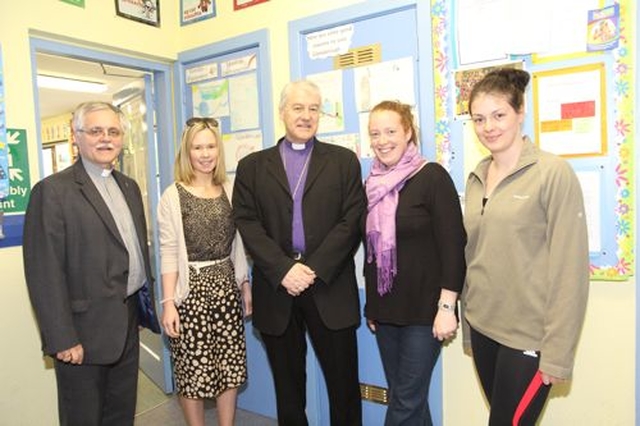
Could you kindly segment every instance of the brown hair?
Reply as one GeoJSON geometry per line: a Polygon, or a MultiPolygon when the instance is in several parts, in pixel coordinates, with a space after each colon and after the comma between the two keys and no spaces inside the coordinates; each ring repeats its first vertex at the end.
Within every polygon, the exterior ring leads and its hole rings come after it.
{"type": "Polygon", "coordinates": [[[414,122],[413,114],[411,110],[411,106],[398,101],[385,100],[379,103],[370,111],[370,115],[375,112],[382,111],[391,111],[397,113],[400,117],[403,128],[406,132],[411,131],[411,137],[409,142],[418,145],[418,135],[417,128],[414,122]]]}
{"type": "Polygon", "coordinates": [[[529,73],[523,70],[511,68],[500,68],[490,72],[480,81],[474,85],[469,97],[469,112],[472,113],[472,104],[476,97],[481,94],[495,94],[504,95],[509,103],[516,112],[522,112],[524,104],[524,94],[530,79],[529,73]]]}

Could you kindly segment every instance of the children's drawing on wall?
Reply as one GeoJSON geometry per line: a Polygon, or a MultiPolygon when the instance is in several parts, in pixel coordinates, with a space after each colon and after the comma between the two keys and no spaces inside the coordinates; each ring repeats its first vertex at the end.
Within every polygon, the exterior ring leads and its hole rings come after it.
{"type": "Polygon", "coordinates": [[[468,116],[468,101],[471,90],[476,83],[480,81],[483,77],[491,71],[497,68],[506,68],[504,67],[519,69],[523,69],[523,63],[521,61],[508,64],[503,64],[499,66],[491,66],[487,67],[461,70],[455,71],[454,75],[455,83],[455,117],[468,116]]]}
{"type": "Polygon", "coordinates": [[[412,57],[406,57],[395,60],[386,61],[372,65],[358,67],[354,69],[354,83],[356,102],[356,106],[359,112],[367,112],[375,105],[384,100],[396,100],[414,106],[416,105],[414,81],[415,77],[414,64],[416,59],[412,57]]]}
{"type": "Polygon", "coordinates": [[[212,81],[191,86],[193,99],[193,116],[206,117],[221,117],[229,115],[229,84],[227,79],[212,81]]]}
{"type": "Polygon", "coordinates": [[[254,72],[234,76],[229,78],[228,91],[228,113],[230,116],[230,131],[238,131],[258,128],[260,124],[259,100],[257,74],[254,72]]]}
{"type": "Polygon", "coordinates": [[[319,125],[319,133],[332,133],[344,131],[344,111],[343,88],[343,74],[342,70],[335,70],[311,75],[306,77],[322,88],[322,98],[321,113],[319,125]]]}
{"type": "MultiPolygon", "coordinates": [[[[344,134],[324,135],[323,134],[322,139],[323,142],[331,143],[337,145],[342,146],[354,152],[359,157],[361,157],[361,139],[359,133],[348,133],[344,134]]],[[[367,140],[367,147],[368,145],[368,138],[367,140]]]]}
{"type": "Polygon", "coordinates": [[[237,132],[223,135],[224,150],[226,170],[228,172],[235,172],[238,162],[243,158],[253,152],[257,152],[263,148],[263,141],[262,132],[259,130],[249,130],[251,131],[237,132]]]}

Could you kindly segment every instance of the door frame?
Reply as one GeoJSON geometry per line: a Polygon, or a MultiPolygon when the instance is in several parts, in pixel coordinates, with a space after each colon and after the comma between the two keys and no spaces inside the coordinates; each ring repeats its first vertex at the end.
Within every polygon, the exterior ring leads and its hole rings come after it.
{"type": "MultiPolygon", "coordinates": [[[[435,126],[429,121],[433,117],[435,109],[433,80],[429,78],[433,73],[432,32],[430,2],[423,0],[382,0],[363,4],[357,4],[308,16],[289,22],[290,75],[292,80],[305,77],[304,60],[307,53],[303,43],[307,34],[346,24],[356,24],[365,20],[407,10],[414,10],[416,18],[416,37],[418,60],[415,71],[416,97],[420,111],[418,119],[421,132],[421,152],[428,158],[436,158],[436,146],[426,142],[435,140],[435,126]]],[[[357,331],[359,359],[359,369],[361,384],[387,387],[375,338],[366,327],[366,318],[362,315],[362,324],[357,331]],[[374,383],[362,383],[363,379],[367,380],[373,378],[381,381],[374,383]]],[[[321,425],[329,423],[328,410],[329,405],[321,370],[318,361],[314,359],[307,363],[314,368],[308,367],[307,410],[310,424],[321,425]]],[[[432,374],[429,396],[429,404],[434,425],[441,425],[443,421],[443,378],[441,353],[432,374]]],[[[387,406],[363,399],[363,422],[367,424],[383,424],[387,406]]],[[[362,275],[357,275],[361,305],[365,305],[364,279],[362,275]]],[[[364,264],[363,249],[361,246],[356,254],[356,265],[364,264]]]]}
{"type": "MultiPolygon", "coordinates": [[[[172,65],[169,61],[163,62],[145,59],[143,53],[138,57],[121,54],[114,51],[100,50],[83,46],[80,41],[72,43],[30,36],[30,52],[32,67],[32,82],[34,98],[34,105],[39,106],[40,102],[37,84],[37,53],[44,53],[76,59],[104,63],[115,66],[134,69],[153,75],[153,106],[156,116],[155,129],[156,145],[149,148],[155,150],[157,163],[150,167],[152,171],[148,177],[150,188],[155,181],[157,186],[156,191],[149,191],[150,195],[151,210],[153,217],[148,218],[150,224],[155,224],[155,213],[160,189],[166,186],[173,176],[172,172],[174,151],[173,141],[174,117],[172,113],[171,95],[172,65]]],[[[163,342],[160,360],[162,367],[162,377],[152,377],[158,386],[168,393],[173,391],[172,371],[169,351],[167,345],[163,342]]],[[[35,108],[38,152],[42,149],[41,120],[39,108],[35,108]]],[[[159,249],[151,254],[155,257],[156,265],[155,277],[159,277],[159,249]]],[[[159,246],[157,226],[152,226],[155,247],[159,246]]],[[[38,154],[39,172],[39,179],[42,178],[43,165],[42,156],[38,154]]],[[[156,305],[160,292],[160,286],[157,279],[155,284],[156,296],[156,305]]],[[[154,132],[149,132],[152,138],[154,132]]]]}
{"type": "MultiPolygon", "coordinates": [[[[266,28],[179,52],[174,68],[175,104],[178,127],[182,127],[188,117],[192,114],[187,107],[187,100],[189,87],[185,77],[186,70],[195,65],[205,61],[216,62],[216,58],[254,48],[258,51],[259,64],[257,70],[258,78],[261,83],[259,97],[260,118],[263,141],[263,147],[272,146],[275,140],[274,119],[274,112],[271,102],[273,98],[272,93],[271,56],[269,50],[269,33],[266,28]]],[[[253,329],[252,321],[248,320],[244,322],[247,350],[247,364],[249,381],[240,388],[237,404],[239,408],[273,418],[277,417],[274,386],[270,368],[262,342],[257,329],[253,329]]],[[[227,174],[235,177],[235,171],[227,174]]]]}

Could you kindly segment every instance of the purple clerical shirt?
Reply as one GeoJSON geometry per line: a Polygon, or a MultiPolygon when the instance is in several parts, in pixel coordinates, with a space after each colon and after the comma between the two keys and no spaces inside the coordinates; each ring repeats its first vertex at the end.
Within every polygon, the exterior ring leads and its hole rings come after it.
{"type": "Polygon", "coordinates": [[[305,243],[304,226],[302,214],[302,201],[306,179],[309,167],[310,158],[313,147],[313,139],[304,144],[296,144],[296,148],[301,145],[302,149],[295,149],[289,141],[285,139],[280,146],[280,151],[286,173],[293,202],[292,239],[292,251],[305,254],[305,243]]]}

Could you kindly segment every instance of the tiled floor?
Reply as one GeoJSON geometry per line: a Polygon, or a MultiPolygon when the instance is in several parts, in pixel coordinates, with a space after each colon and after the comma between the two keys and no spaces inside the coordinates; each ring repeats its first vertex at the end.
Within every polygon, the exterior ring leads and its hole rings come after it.
{"type": "MultiPolygon", "coordinates": [[[[138,390],[138,404],[135,422],[135,426],[182,426],[186,425],[177,398],[173,395],[167,395],[152,382],[141,371],[140,375],[138,390]]],[[[237,410],[235,426],[274,426],[278,424],[276,420],[241,410],[237,410]]],[[[208,400],[205,404],[205,419],[207,425],[217,425],[215,404],[208,400]]]]}

